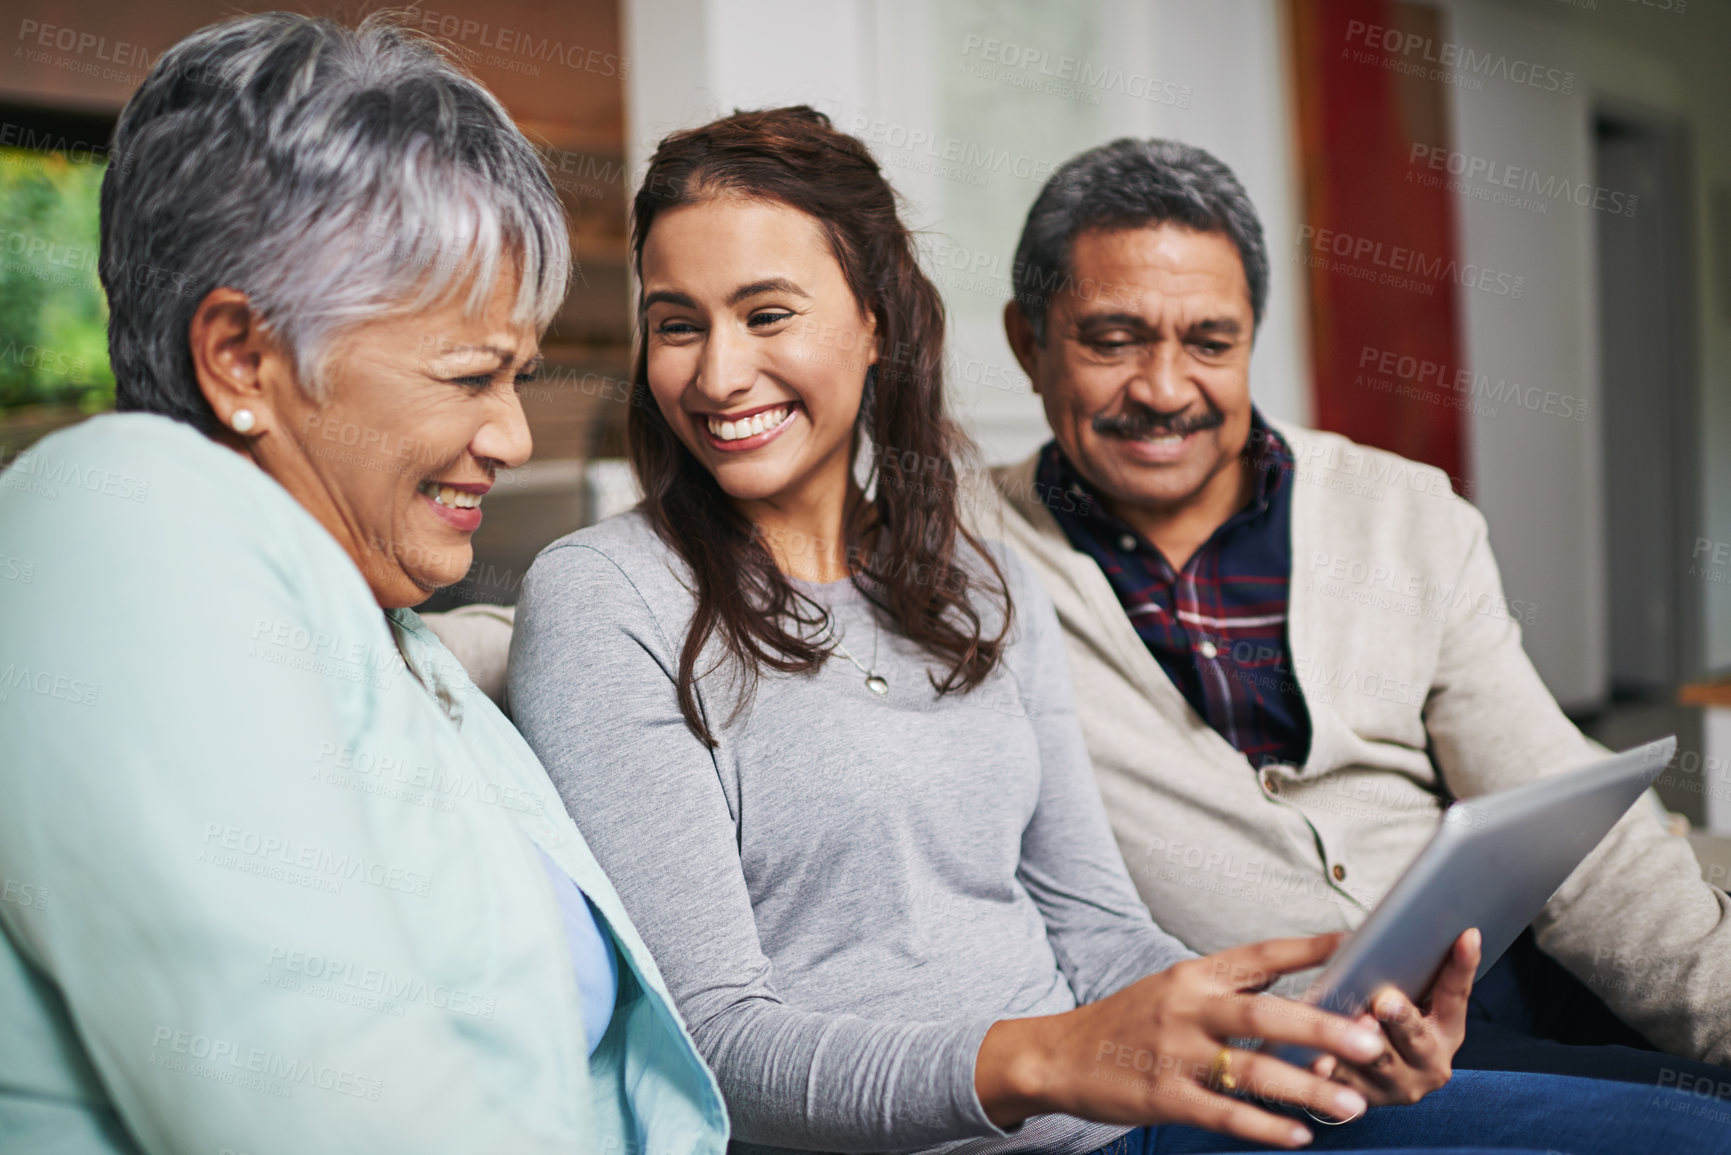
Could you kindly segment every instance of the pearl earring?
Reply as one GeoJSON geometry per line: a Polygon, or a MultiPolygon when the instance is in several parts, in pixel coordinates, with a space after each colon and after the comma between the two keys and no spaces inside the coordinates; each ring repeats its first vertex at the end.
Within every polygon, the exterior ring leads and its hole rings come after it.
{"type": "Polygon", "coordinates": [[[254,428],[255,422],[254,414],[249,409],[240,409],[233,414],[230,420],[231,426],[236,433],[244,435],[248,433],[254,428]]]}

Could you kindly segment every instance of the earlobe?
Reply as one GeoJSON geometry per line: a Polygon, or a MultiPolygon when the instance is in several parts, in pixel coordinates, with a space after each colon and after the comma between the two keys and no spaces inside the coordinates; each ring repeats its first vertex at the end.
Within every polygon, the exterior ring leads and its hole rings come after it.
{"type": "Polygon", "coordinates": [[[199,386],[217,419],[242,437],[255,437],[269,431],[273,409],[266,385],[266,363],[277,356],[276,346],[259,323],[247,296],[231,288],[214,289],[199,302],[188,328],[189,351],[199,386]]]}
{"type": "Polygon", "coordinates": [[[1019,302],[1012,300],[1005,305],[1003,316],[1006,338],[1019,366],[1030,381],[1031,389],[1036,395],[1040,394],[1039,376],[1036,372],[1036,341],[1032,326],[1022,309],[1019,302]]]}

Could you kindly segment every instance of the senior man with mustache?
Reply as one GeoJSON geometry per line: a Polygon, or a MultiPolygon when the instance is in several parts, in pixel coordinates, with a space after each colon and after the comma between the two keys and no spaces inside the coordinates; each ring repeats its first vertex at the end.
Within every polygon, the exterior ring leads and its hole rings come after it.
{"type": "MultiPolygon", "coordinates": [[[[1034,203],[1019,244],[1006,335],[1044,405],[1054,439],[1021,465],[995,470],[999,522],[985,527],[1016,545],[1040,573],[1067,635],[1079,711],[1116,837],[1141,895],[1158,922],[1202,953],[1271,936],[1355,929],[1438,827],[1445,804],[1581,765],[1603,753],[1564,717],[1522,650],[1518,606],[1504,597],[1482,515],[1453,493],[1443,472],[1330,434],[1267,421],[1251,403],[1251,346],[1267,300],[1268,258],[1258,217],[1235,176],[1210,154],[1175,142],[1122,139],[1078,156],[1057,171],[1034,203]]],[[[1674,1085],[1683,1079],[1730,1083],[1731,1049],[1731,898],[1703,882],[1690,848],[1642,804],[1632,810],[1555,895],[1522,940],[1480,984],[1457,1066],[1544,1071],[1674,1085]]]]}

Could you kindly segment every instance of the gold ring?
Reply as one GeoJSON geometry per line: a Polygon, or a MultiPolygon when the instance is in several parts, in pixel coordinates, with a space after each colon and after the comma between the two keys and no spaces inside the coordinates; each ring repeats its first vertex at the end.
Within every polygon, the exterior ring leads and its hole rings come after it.
{"type": "Polygon", "coordinates": [[[1210,1088],[1229,1093],[1235,1091],[1238,1085],[1236,1078],[1231,1074],[1232,1054],[1230,1047],[1222,1047],[1210,1066],[1209,1081],[1210,1088]]]}

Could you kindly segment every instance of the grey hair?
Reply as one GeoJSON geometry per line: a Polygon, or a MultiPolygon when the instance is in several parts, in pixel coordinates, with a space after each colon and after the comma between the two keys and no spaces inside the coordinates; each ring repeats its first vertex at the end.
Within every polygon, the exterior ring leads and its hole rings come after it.
{"type": "Polygon", "coordinates": [[[1042,346],[1046,339],[1046,320],[1051,301],[1071,278],[1070,255],[1075,238],[1083,232],[1173,224],[1197,231],[1224,234],[1238,249],[1248,286],[1255,325],[1260,325],[1266,303],[1269,263],[1261,224],[1249,197],[1231,170],[1206,150],[1169,140],[1122,138],[1075,156],[1055,172],[1036,198],[1020,236],[1012,276],[1015,298],[1042,346]]]}
{"type": "Polygon", "coordinates": [[[100,273],[110,306],[109,344],[120,409],[163,413],[211,433],[218,424],[195,379],[187,335],[197,304],[213,289],[224,286],[246,293],[261,322],[289,351],[300,387],[316,401],[326,398],[324,362],[333,338],[361,321],[442,301],[470,279],[465,308],[482,309],[503,269],[520,274],[511,321],[545,330],[566,294],[571,250],[564,212],[538,156],[494,96],[449,60],[433,41],[376,12],[354,28],[283,12],[231,19],[196,31],[165,53],[121,113],[102,187],[100,273]]]}

